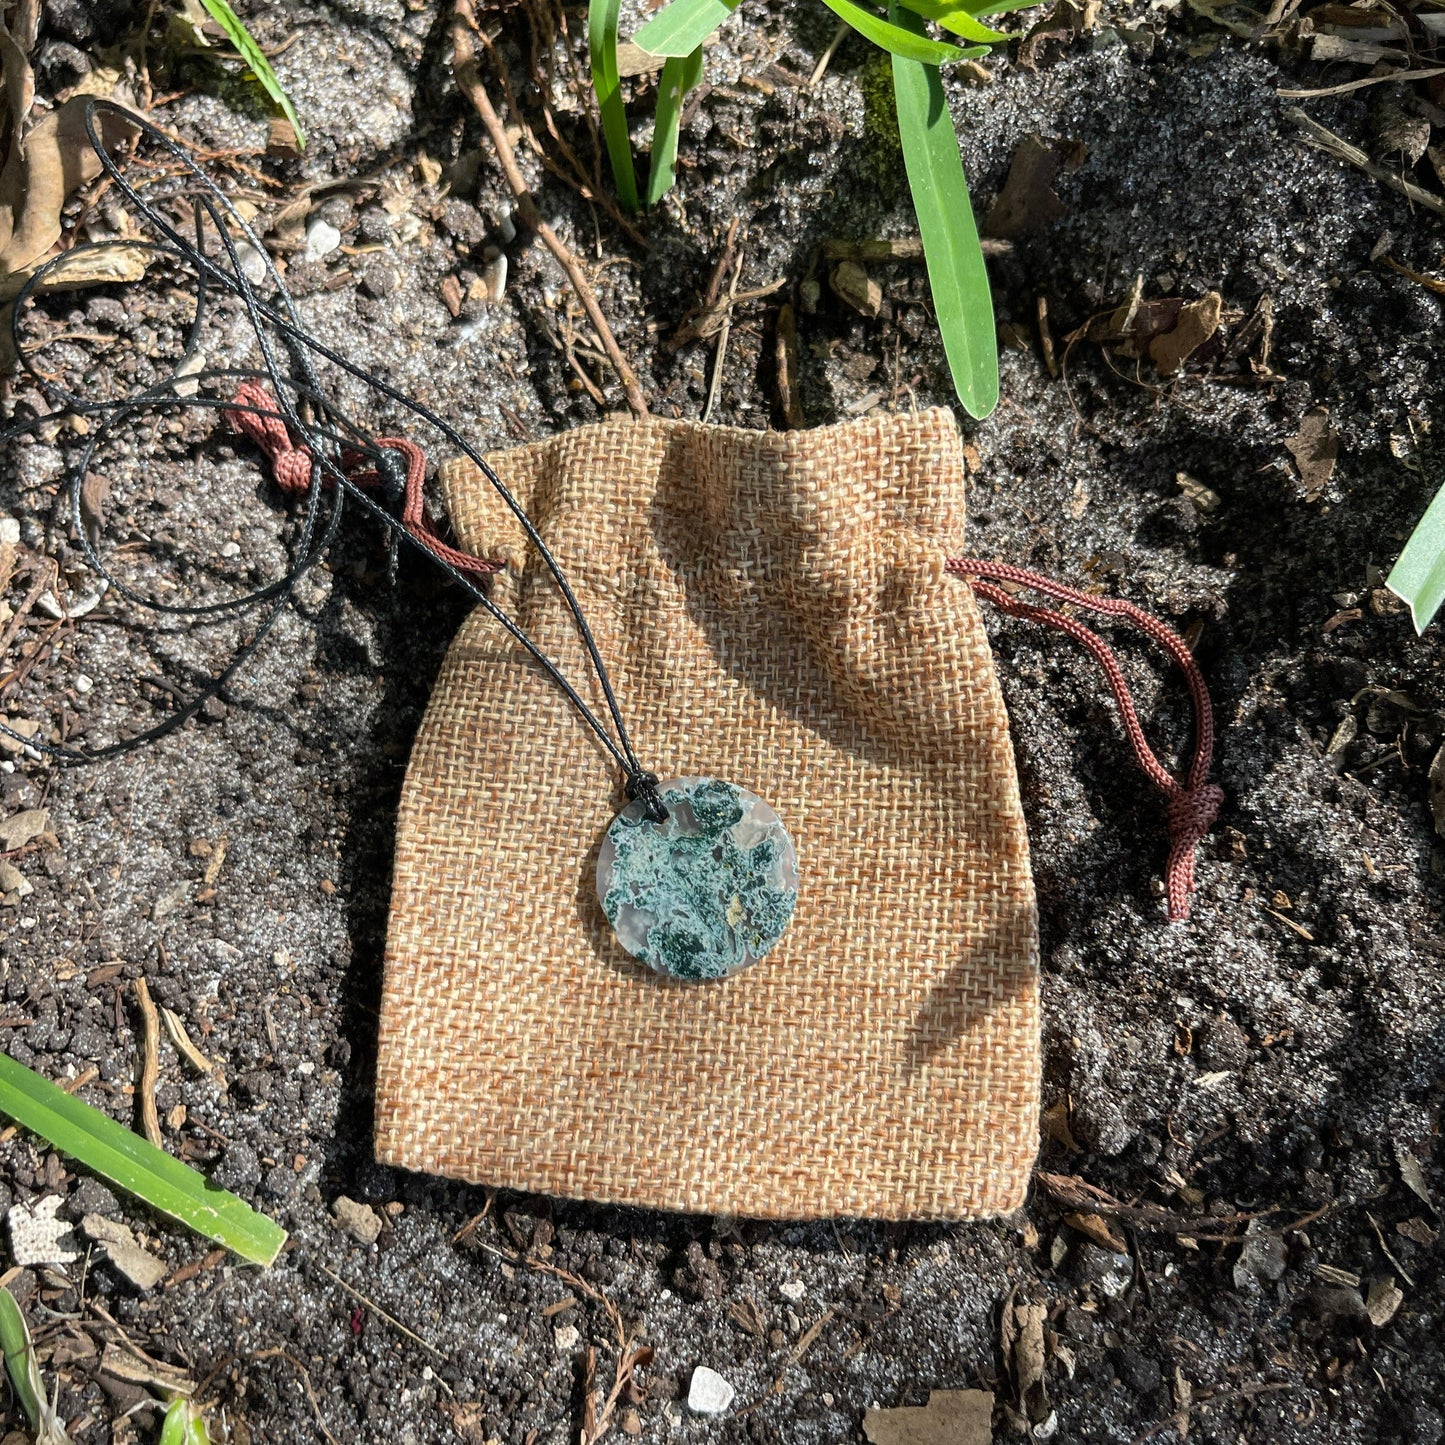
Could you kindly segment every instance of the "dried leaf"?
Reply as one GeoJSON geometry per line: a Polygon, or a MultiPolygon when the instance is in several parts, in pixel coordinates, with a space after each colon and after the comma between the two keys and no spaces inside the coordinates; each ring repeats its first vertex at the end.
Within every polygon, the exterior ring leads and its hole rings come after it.
{"type": "MultiPolygon", "coordinates": [[[[61,236],[60,212],[68,196],[101,173],[101,164],[90,144],[84,127],[88,97],[75,97],[36,123],[26,136],[23,146],[12,145],[0,178],[0,276],[9,275],[36,264],[61,236]]],[[[129,130],[123,120],[110,113],[98,117],[98,128],[106,144],[116,144],[129,130]]]]}
{"type": "Polygon", "coordinates": [[[1398,1222],[1395,1227],[1397,1233],[1413,1242],[1427,1247],[1433,1245],[1438,1237],[1438,1233],[1422,1217],[1413,1216],[1408,1219],[1398,1222]]]}
{"type": "Polygon", "coordinates": [[[1075,4],[1073,0],[1056,0],[1056,4],[1033,28],[1019,45],[1017,61],[1025,70],[1037,70],[1045,45],[1051,41],[1066,44],[1096,28],[1101,7],[1100,0],[1084,0],[1083,5],[1075,4]]]}
{"type": "Polygon", "coordinates": [[[1214,336],[1219,327],[1222,310],[1222,298],[1218,292],[1211,291],[1199,300],[1182,305],[1175,326],[1167,332],[1155,337],[1149,346],[1149,354],[1160,374],[1166,376],[1176,374],[1186,360],[1214,336]]]}
{"type": "Polygon", "coordinates": [[[1316,501],[1321,496],[1333,473],[1338,455],[1339,439],[1331,424],[1328,408],[1316,405],[1306,413],[1296,434],[1284,443],[1293,456],[1299,471],[1303,497],[1308,502],[1316,501]]]}
{"type": "Polygon", "coordinates": [[[1438,1218],[1440,1213],[1434,1202],[1424,1176],[1420,1161],[1396,1139],[1392,1144],[1403,1181],[1412,1192],[1425,1203],[1438,1218]]]}
{"type": "Polygon", "coordinates": [[[1080,1147],[1072,1134],[1070,1124],[1070,1111],[1068,1099],[1064,1098],[1042,1112],[1040,1121],[1045,1133],[1072,1153],[1081,1152],[1080,1147]]]}
{"type": "MultiPolygon", "coordinates": [[[[99,285],[133,283],[142,279],[154,252],[140,244],[113,244],[98,248],[81,247],[55,257],[34,289],[39,294],[86,288],[99,285]]],[[[19,294],[28,278],[46,258],[42,258],[34,264],[0,279],[0,301],[11,300],[19,294]]]]}
{"type": "Polygon", "coordinates": [[[968,1390],[964,1391],[932,1391],[926,1406],[865,1410],[863,1425],[865,1437],[874,1445],[990,1445],[992,1437],[993,1394],[986,1391],[968,1390]]]}
{"type": "Polygon", "coordinates": [[[1408,165],[1413,165],[1423,157],[1431,141],[1431,122],[1418,108],[1411,93],[1393,89],[1378,95],[1375,101],[1372,119],[1375,135],[1377,156],[1385,162],[1402,156],[1408,165]]]}
{"type": "Polygon", "coordinates": [[[1063,1218],[1065,1223],[1100,1247],[1121,1255],[1126,1255],[1128,1251],[1127,1245],[1121,1235],[1111,1229],[1104,1219],[1097,1215],[1073,1212],[1064,1214],[1063,1218]]]}
{"type": "Polygon", "coordinates": [[[1188,0],[1189,9],[1198,16],[1240,38],[1248,40],[1258,39],[1266,28],[1261,15],[1234,0],[1188,0]]]}
{"type": "Polygon", "coordinates": [[[1392,1319],[1405,1299],[1403,1293],[1393,1278],[1388,1278],[1383,1280],[1377,1280],[1369,1289],[1366,1300],[1366,1311],[1373,1325],[1378,1328],[1382,1327],[1392,1319]]]}
{"type": "Polygon", "coordinates": [[[33,103],[35,88],[33,72],[21,47],[0,20],[0,68],[2,68],[9,120],[7,136],[13,149],[23,146],[25,124],[33,103]]]}
{"type": "Polygon", "coordinates": [[[1081,142],[1066,140],[1047,141],[1036,135],[1029,135],[1016,149],[1006,181],[983,222],[982,231],[989,236],[1008,239],[1048,226],[1064,214],[1065,206],[1052,188],[1059,174],[1075,172],[1087,157],[1087,149],[1081,142]]]}
{"type": "Polygon", "coordinates": [[[1445,745],[1442,745],[1435,753],[1428,771],[1428,799],[1435,830],[1438,836],[1445,838],[1445,745]]]}

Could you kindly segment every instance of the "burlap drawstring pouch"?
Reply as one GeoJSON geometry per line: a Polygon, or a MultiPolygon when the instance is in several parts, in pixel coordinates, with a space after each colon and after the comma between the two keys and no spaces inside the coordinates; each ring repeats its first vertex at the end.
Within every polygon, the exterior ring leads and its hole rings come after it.
{"type": "MultiPolygon", "coordinates": [[[[761,964],[720,985],[677,985],[628,957],[602,915],[593,880],[602,835],[625,800],[608,788],[615,771],[560,692],[480,608],[450,646],[416,741],[400,805],[380,1029],[375,1132],[381,1162],[489,1185],[641,1207],[779,1218],[965,1219],[1006,1212],[1022,1202],[1036,1152],[1039,1058],[1036,903],[1006,715],[974,591],[951,575],[964,539],[965,466],[953,414],[941,408],[910,416],[873,416],[814,431],[769,433],[654,419],[610,421],[488,457],[566,571],[590,622],[632,730],[659,774],[728,777],[766,797],[797,845],[799,889],[792,925],[761,964]]],[[[572,678],[590,677],[574,625],[517,521],[471,462],[445,463],[440,479],[461,548],[505,562],[492,594],[572,678]]]]}

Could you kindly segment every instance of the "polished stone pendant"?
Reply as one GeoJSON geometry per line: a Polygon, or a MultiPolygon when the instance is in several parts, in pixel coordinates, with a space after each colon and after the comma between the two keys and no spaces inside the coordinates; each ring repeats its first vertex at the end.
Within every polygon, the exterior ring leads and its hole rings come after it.
{"type": "Polygon", "coordinates": [[[750,966],[773,949],[791,918],[797,895],[796,854],[778,815],[755,794],[718,779],[689,777],[662,781],[658,790],[669,815],[663,823],[650,821],[641,802],[630,803],[609,826],[597,864],[597,891],[604,912],[624,949],[665,976],[691,981],[725,978],[750,966]]]}

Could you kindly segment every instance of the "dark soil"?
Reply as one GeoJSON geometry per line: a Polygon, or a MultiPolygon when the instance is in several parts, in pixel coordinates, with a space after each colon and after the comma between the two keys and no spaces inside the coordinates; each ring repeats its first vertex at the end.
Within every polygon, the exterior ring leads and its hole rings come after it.
{"type": "MultiPolygon", "coordinates": [[[[1002,1440],[1018,1397],[999,1340],[1008,1295],[1046,1303],[1055,1440],[1232,1442],[1431,1442],[1445,1438],[1445,1309],[1437,1218],[1404,1175],[1445,1198],[1439,1138],[1445,1056],[1441,849],[1426,774],[1445,729],[1439,633],[1419,638],[1380,580],[1437,482],[1439,299],[1377,258],[1428,271],[1441,255],[1439,220],[1300,142],[1275,89],[1354,78],[1243,41],[1167,1],[1108,12],[1094,33],[1047,49],[1035,73],[1000,52],[989,84],[949,83],[980,215],[1028,134],[1082,141],[1088,157],[1056,184],[1065,212],[991,265],[1005,348],[1002,405],[965,433],[978,451],[969,549],[1130,596],[1196,638],[1221,722],[1218,773],[1228,795],[1187,927],[1162,922],[1162,809],[1135,770],[1103,684],[1065,640],[992,619],[1033,843],[1043,934],[1046,1134],[1040,1166],[1187,1220],[1178,1233],[1120,1225],[1127,1257],[1089,1242],[1042,1183],[1018,1217],[970,1226],[788,1225],[667,1216],[502,1194],[380,1168],[371,1161],[369,1099],[395,806],[411,738],[462,600],[416,564],[390,590],[375,528],[350,527],[255,665],[206,719],[139,754],[83,770],[6,762],[0,816],[44,802],[53,833],[12,858],[35,891],[0,910],[7,1049],[54,1080],[98,1070],[82,1096],[130,1123],[140,1024],[127,981],[142,974],[224,1072],[224,1088],[163,1051],[158,1103],[170,1147],[287,1224],[295,1245],[265,1273],[219,1259],[146,1296],[100,1261],[13,1277],[77,1441],[129,1440],[131,1394],[99,1371],[100,1306],[144,1349],[203,1380],[217,1434],[258,1441],[563,1442],[578,1437],[586,1345],[609,1384],[616,1345],[605,1310],[578,1287],[499,1256],[528,1249],[608,1297],[655,1351],[637,1421],[643,1441],[860,1441],[865,1407],[923,1403],[931,1389],[992,1388],[1002,1440]],[[1046,368],[1035,317],[1044,297],[1055,340],[1129,296],[1137,276],[1146,298],[1220,293],[1236,329],[1268,294],[1275,322],[1268,379],[1216,347],[1172,379],[1082,341],[1069,351],[1067,384],[1046,368]],[[1285,444],[1311,406],[1328,406],[1341,456],[1323,496],[1305,502],[1285,444]],[[713,1366],[739,1389],[732,1418],[697,1418],[683,1404],[696,1366],[713,1366]],[[1240,1213],[1284,1237],[1279,1278],[1238,1270],[1240,1213]],[[338,1230],[330,1206],[341,1195],[374,1205],[386,1227],[371,1247],[338,1230]],[[1390,1278],[1404,1301],[1378,1326],[1361,1303],[1390,1278]],[[1219,494],[1207,513],[1180,491],[1182,472],[1219,494]]],[[[584,353],[607,407],[594,404],[560,348],[578,322],[559,270],[525,237],[505,245],[511,276],[501,305],[448,314],[441,283],[479,276],[506,206],[498,172],[449,76],[446,12],[377,1],[334,7],[286,1],[251,13],[264,44],[299,37],[276,61],[311,134],[304,161],[270,157],[257,94],[206,70],[163,119],[199,145],[238,148],[283,186],[260,195],[272,211],[309,181],[367,181],[320,194],[350,248],[289,269],[308,324],[493,447],[586,422],[623,404],[614,376],[584,353]]],[[[662,345],[703,291],[734,215],[745,221],[743,290],[785,277],[787,290],[738,307],[713,421],[780,424],[772,357],[776,303],[801,292],[822,239],[908,235],[915,227],[878,107],[874,56],[851,38],[812,91],[773,71],[806,78],[834,28],[823,7],[748,1],[707,57],[711,89],[687,121],[678,189],[634,241],[521,149],[545,211],[582,257],[655,411],[696,418],[704,408],[714,344],[662,345]]],[[[276,571],[290,524],[250,452],[162,432],[149,470],[109,499],[112,537],[173,540],[208,585],[276,571]]],[[[953,402],[920,266],[877,266],[884,311],[865,321],[828,293],[800,315],[802,407],[811,426],[870,407],[953,402]]],[[[191,684],[239,631],[142,633],[107,605],[73,629],[20,631],[46,648],[4,710],[101,742],[134,698],[137,671],[191,684]]],[[[11,449],[0,498],[30,544],[75,561],[52,499],[78,439],[60,423],[11,449]]],[[[23,1134],[0,1144],[0,1206],[59,1192],[75,1213],[116,1207],[23,1134]]],[[[1180,747],[1188,734],[1181,688],[1144,648],[1121,643],[1151,735],[1180,747]]],[[[527,120],[545,135],[529,77],[528,11],[491,16],[527,120]]],[[[41,37],[93,51],[114,22],[78,0],[47,4],[41,37]]],[[[123,1215],[176,1270],[206,1259],[206,1244],[126,1201],[123,1215]]],[[[1376,90],[1303,103],[1330,128],[1368,145],[1376,90]]],[[[173,346],[183,313],[159,285],[127,320],[173,346]]],[[[590,166],[591,147],[564,69],[553,92],[563,132],[590,166]]],[[[98,293],[53,311],[80,332],[110,325],[98,293]]],[[[245,349],[220,318],[207,334],[212,363],[245,349]]]]}

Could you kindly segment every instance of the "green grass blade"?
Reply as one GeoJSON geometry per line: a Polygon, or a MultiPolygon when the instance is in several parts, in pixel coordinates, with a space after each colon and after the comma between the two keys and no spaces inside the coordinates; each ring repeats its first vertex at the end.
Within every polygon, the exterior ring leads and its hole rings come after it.
{"type": "Polygon", "coordinates": [[[167,1215],[252,1262],[267,1265],[273,1262],[288,1236],[280,1226],[228,1192],[210,1184],[203,1176],[99,1111],[59,1089],[39,1075],[0,1052],[0,1111],[83,1165],[167,1215]]]}
{"type": "Polygon", "coordinates": [[[708,36],[730,17],[741,0],[675,0],[644,25],[632,39],[639,47],[653,55],[680,59],[689,55],[700,46],[708,36]]]}
{"type": "Polygon", "coordinates": [[[1386,587],[1409,605],[1417,634],[1422,634],[1445,599],[1445,486],[1441,487],[1412,533],[1386,581],[1386,587]]]}
{"type": "Polygon", "coordinates": [[[292,102],[280,83],[264,53],[226,0],[202,0],[206,10],[220,26],[233,46],[262,86],[280,108],[294,130],[298,147],[305,147],[305,136],[292,102]]]}
{"type": "Polygon", "coordinates": [[[700,46],[687,57],[667,59],[660,77],[649,172],[644,202],[650,207],[656,204],[674,184],[676,158],[683,98],[701,79],[703,67],[702,50],[700,46]]]}
{"type": "Polygon", "coordinates": [[[7,1288],[0,1287],[0,1346],[3,1350],[6,1368],[15,1392],[33,1429],[39,1427],[44,1399],[27,1326],[17,1303],[7,1288]]]}
{"type": "Polygon", "coordinates": [[[35,1433],[35,1445],[72,1445],[68,1432],[58,1418],[54,1403],[46,1398],[28,1327],[16,1301],[7,1288],[0,1287],[0,1345],[3,1349],[6,1368],[14,1390],[35,1433]]]}
{"type": "MultiPolygon", "coordinates": [[[[896,54],[892,58],[896,106],[905,165],[921,235],[935,311],[956,391],[965,409],[975,418],[983,419],[996,407],[999,391],[996,333],[990,288],[954,128],[937,68],[896,54]]],[[[922,21],[892,5],[891,18],[900,25],[922,28],[922,21]]]]}
{"type": "Polygon", "coordinates": [[[975,43],[994,44],[1011,38],[1006,34],[983,25],[969,7],[958,4],[956,0],[900,0],[906,9],[926,20],[933,21],[949,31],[975,43]]]}
{"type": "Polygon", "coordinates": [[[823,0],[824,4],[856,31],[895,56],[934,66],[952,62],[965,58],[965,52],[957,46],[933,40],[924,33],[920,23],[916,28],[885,20],[851,0],[823,0]]]}
{"type": "Polygon", "coordinates": [[[638,196],[626,112],[621,90],[617,53],[619,16],[621,0],[590,0],[588,15],[588,37],[592,79],[602,119],[605,143],[619,198],[624,208],[629,211],[638,210],[638,196]]]}
{"type": "Polygon", "coordinates": [[[200,1409],[189,1398],[178,1396],[171,1401],[163,1420],[162,1429],[157,1445],[210,1445],[208,1429],[200,1409]]]}

